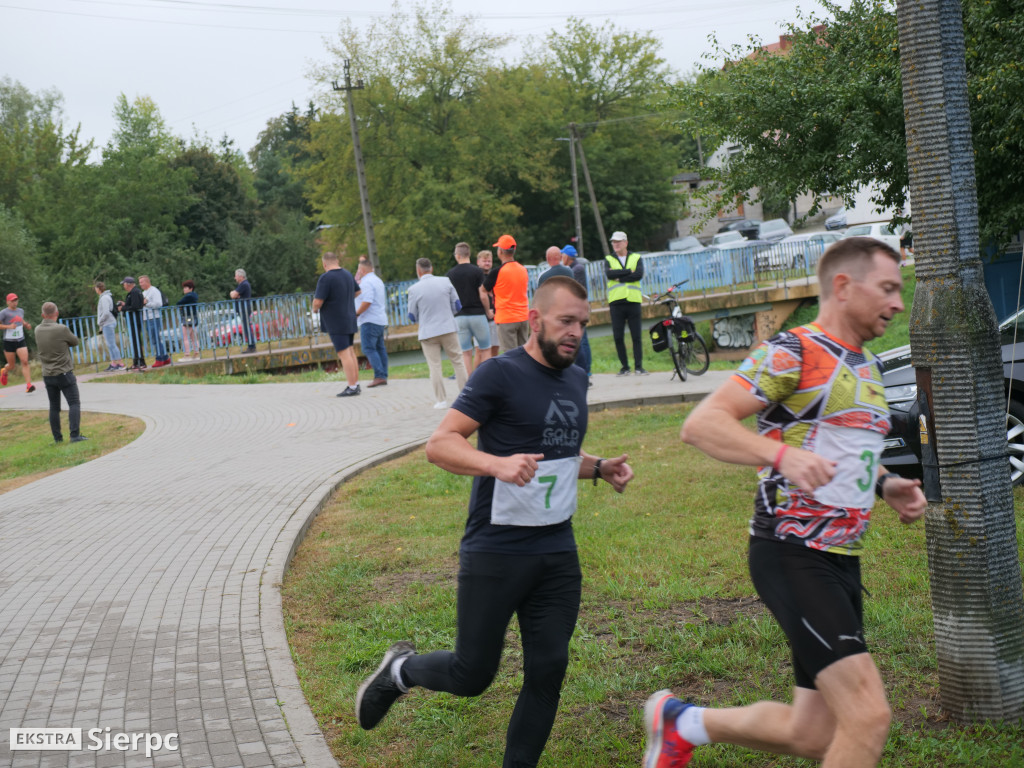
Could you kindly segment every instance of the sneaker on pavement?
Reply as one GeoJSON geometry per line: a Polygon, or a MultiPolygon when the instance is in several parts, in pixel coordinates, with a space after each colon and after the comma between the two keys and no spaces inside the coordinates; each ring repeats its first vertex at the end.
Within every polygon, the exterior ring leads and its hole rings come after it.
{"type": "Polygon", "coordinates": [[[618,372],[617,376],[626,376],[630,375],[631,371],[628,367],[624,367],[618,372]]]}
{"type": "Polygon", "coordinates": [[[118,366],[111,364],[102,372],[113,372],[121,369],[118,366]]]}
{"type": "Polygon", "coordinates": [[[0,370],[0,386],[6,386],[8,383],[8,373],[6,367],[1,369],[0,370]]]}
{"type": "Polygon", "coordinates": [[[347,397],[359,395],[361,391],[358,384],[354,386],[347,386],[346,389],[336,395],[338,397],[347,397]]]}
{"type": "Polygon", "coordinates": [[[649,371],[641,367],[636,369],[635,374],[638,376],[645,376],[649,375],[649,371]]]}
{"type": "Polygon", "coordinates": [[[433,408],[438,410],[447,409],[448,405],[446,401],[440,401],[434,404],[433,408]]]}
{"type": "Polygon", "coordinates": [[[415,655],[415,647],[411,642],[401,641],[392,645],[386,652],[377,670],[364,681],[358,690],[355,705],[357,721],[363,729],[368,730],[373,728],[382,720],[396,700],[405,692],[395,681],[392,674],[392,664],[396,659],[415,655]]]}
{"type": "Polygon", "coordinates": [[[676,727],[677,720],[680,714],[692,705],[673,696],[669,690],[662,690],[649,697],[644,708],[647,745],[642,764],[642,768],[682,768],[687,765],[692,757],[694,746],[680,736],[676,727]]]}
{"type": "Polygon", "coordinates": [[[26,393],[33,393],[36,389],[35,385],[29,384],[26,388],[26,393]]]}

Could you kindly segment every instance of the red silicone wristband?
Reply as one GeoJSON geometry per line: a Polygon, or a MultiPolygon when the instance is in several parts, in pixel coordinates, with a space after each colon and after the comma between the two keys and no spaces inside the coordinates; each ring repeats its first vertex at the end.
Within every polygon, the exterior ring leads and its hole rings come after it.
{"type": "Polygon", "coordinates": [[[787,444],[783,444],[778,451],[772,466],[774,470],[778,471],[780,467],[780,463],[785,452],[789,447],[787,444]]]}

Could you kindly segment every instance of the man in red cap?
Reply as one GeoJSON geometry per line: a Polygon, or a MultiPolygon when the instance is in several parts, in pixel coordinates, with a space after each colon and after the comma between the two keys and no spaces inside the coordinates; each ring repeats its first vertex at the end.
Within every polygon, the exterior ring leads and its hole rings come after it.
{"type": "Polygon", "coordinates": [[[9,293],[6,297],[7,306],[0,313],[0,328],[3,332],[3,348],[7,363],[0,370],[0,386],[6,386],[8,382],[8,373],[15,368],[16,359],[20,360],[22,372],[26,385],[26,392],[30,393],[35,391],[35,387],[31,381],[28,353],[24,330],[32,328],[31,324],[24,320],[24,310],[18,307],[18,296],[14,293],[9,293]]]}
{"type": "Polygon", "coordinates": [[[528,291],[529,276],[526,268],[515,260],[516,241],[511,235],[503,234],[493,246],[497,251],[500,262],[498,268],[489,272],[485,279],[484,288],[495,296],[495,321],[498,332],[499,348],[500,354],[525,344],[529,336],[528,312],[529,308],[528,291]]]}

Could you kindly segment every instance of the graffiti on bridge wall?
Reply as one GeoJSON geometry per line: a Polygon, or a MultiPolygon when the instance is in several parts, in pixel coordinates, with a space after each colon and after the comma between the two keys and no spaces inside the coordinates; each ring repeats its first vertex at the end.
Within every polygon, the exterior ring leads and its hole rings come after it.
{"type": "Polygon", "coordinates": [[[745,349],[750,347],[755,340],[754,327],[754,314],[749,314],[718,319],[714,321],[712,334],[716,347],[723,349],[745,349]]]}

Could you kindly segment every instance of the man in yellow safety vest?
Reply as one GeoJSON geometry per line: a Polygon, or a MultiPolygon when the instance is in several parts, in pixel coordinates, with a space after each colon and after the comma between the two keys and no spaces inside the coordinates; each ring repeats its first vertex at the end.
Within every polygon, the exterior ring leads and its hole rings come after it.
{"type": "Polygon", "coordinates": [[[608,301],[614,342],[621,366],[618,376],[630,375],[630,370],[624,340],[625,325],[628,321],[633,346],[634,368],[636,375],[648,375],[642,364],[641,306],[642,298],[641,281],[645,272],[641,256],[637,253],[629,253],[627,235],[622,231],[614,231],[611,237],[611,243],[614,253],[606,256],[606,275],[608,282],[608,301]]]}

